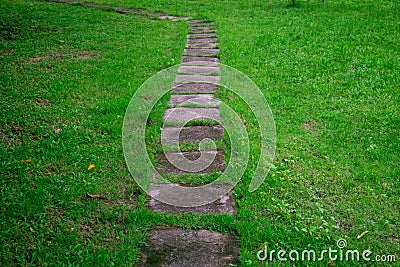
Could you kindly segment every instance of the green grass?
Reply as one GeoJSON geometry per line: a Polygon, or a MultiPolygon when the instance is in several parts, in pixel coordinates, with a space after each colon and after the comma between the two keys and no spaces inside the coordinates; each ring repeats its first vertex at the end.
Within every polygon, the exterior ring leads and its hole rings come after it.
{"type": "MultiPolygon", "coordinates": [[[[215,21],[218,31],[221,62],[247,74],[262,90],[274,114],[277,127],[278,141],[274,166],[263,185],[253,193],[247,192],[258,153],[256,124],[246,105],[232,94],[220,92],[219,97],[244,117],[253,145],[250,164],[242,180],[235,189],[237,212],[234,216],[165,215],[152,213],[144,207],[147,199],[135,184],[125,166],[121,144],[121,131],[124,112],[133,93],[145,80],[164,68],[179,62],[188,30],[186,22],[156,21],[153,16],[116,14],[111,9],[28,1],[1,1],[0,64],[1,74],[1,170],[1,265],[121,265],[132,266],[151,225],[178,225],[186,228],[215,230],[234,233],[240,240],[242,266],[257,266],[265,264],[257,260],[256,253],[266,242],[269,249],[334,249],[337,238],[346,238],[350,249],[364,250],[368,248],[376,254],[396,254],[399,262],[400,241],[399,220],[399,98],[398,89],[400,73],[399,62],[400,5],[398,1],[366,0],[328,1],[324,6],[318,1],[297,1],[295,5],[288,1],[244,1],[98,0],[112,4],[167,12],[173,15],[204,17],[215,21]],[[104,201],[85,198],[86,192],[107,197],[104,201]],[[91,163],[97,166],[91,170],[86,170],[91,163]],[[361,238],[356,237],[365,231],[370,231],[361,238]]],[[[146,135],[150,152],[156,151],[162,114],[167,102],[167,97],[153,111],[146,135]]],[[[335,266],[353,266],[361,263],[336,262],[335,266]]],[[[308,264],[326,266],[328,262],[308,264]]],[[[278,261],[268,266],[281,266],[278,261]]],[[[287,264],[302,266],[302,262],[287,264]]]]}
{"type": "Polygon", "coordinates": [[[186,24],[181,22],[157,21],[140,16],[127,16],[86,7],[39,2],[7,1],[1,3],[1,119],[1,240],[0,261],[2,266],[17,265],[65,265],[69,263],[75,265],[129,265],[136,260],[139,245],[143,243],[148,223],[135,226],[136,213],[144,209],[138,201],[141,193],[126,168],[121,145],[121,127],[126,108],[132,95],[141,84],[155,73],[178,61],[185,42],[186,24]],[[85,198],[86,192],[107,197],[106,202],[85,198]],[[86,170],[91,163],[97,166],[91,170],[86,170]],[[54,130],[59,128],[60,132],[55,135],[54,130]],[[32,162],[24,163],[29,158],[32,162]]]}

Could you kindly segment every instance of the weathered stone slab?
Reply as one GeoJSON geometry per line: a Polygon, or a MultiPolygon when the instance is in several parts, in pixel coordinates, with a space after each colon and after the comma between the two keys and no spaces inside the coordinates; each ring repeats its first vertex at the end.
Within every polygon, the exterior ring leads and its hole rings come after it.
{"type": "Polygon", "coordinates": [[[164,120],[166,121],[173,122],[188,122],[192,120],[212,120],[221,121],[220,112],[221,111],[217,108],[195,108],[183,107],[180,107],[176,108],[172,108],[166,109],[164,116],[164,120]]]}
{"type": "Polygon", "coordinates": [[[218,90],[218,86],[216,85],[205,83],[188,83],[186,84],[178,85],[173,88],[172,90],[173,92],[196,93],[212,93],[217,91],[218,90]]]}
{"type": "Polygon", "coordinates": [[[188,63],[192,62],[192,64],[203,65],[208,65],[206,66],[214,65],[214,66],[218,64],[219,63],[219,59],[215,57],[205,57],[187,56],[182,56],[181,61],[181,63],[188,63]],[[213,63],[215,64],[210,64],[213,63]]]}
{"type": "Polygon", "coordinates": [[[184,54],[187,55],[198,56],[196,55],[204,56],[208,56],[217,55],[219,53],[219,49],[184,49],[184,54]]]}
{"type": "Polygon", "coordinates": [[[190,23],[189,21],[190,28],[192,29],[205,28],[212,29],[216,29],[216,27],[215,23],[211,23],[213,22],[206,24],[208,23],[190,23]]]}
{"type": "Polygon", "coordinates": [[[200,33],[202,34],[198,33],[200,34],[189,34],[188,33],[187,38],[191,39],[202,38],[209,38],[216,37],[216,34],[214,33],[200,33]]]}
{"type": "Polygon", "coordinates": [[[171,106],[180,105],[202,106],[205,107],[218,107],[221,101],[213,99],[213,95],[209,94],[190,94],[186,95],[184,94],[180,94],[178,95],[172,95],[170,100],[168,104],[171,106]]]}
{"type": "MultiPolygon", "coordinates": [[[[214,183],[188,184],[178,183],[172,184],[167,182],[163,182],[159,181],[159,183],[152,183],[148,189],[148,195],[160,201],[169,205],[183,207],[195,207],[204,206],[216,201],[217,201],[223,197],[229,195],[233,186],[232,181],[224,184],[218,183],[214,183]]],[[[225,197],[222,201],[226,203],[229,199],[225,197]]]]}
{"type": "Polygon", "coordinates": [[[188,22],[193,23],[214,23],[214,22],[207,19],[192,19],[188,22]]]}
{"type": "Polygon", "coordinates": [[[175,127],[168,127],[162,128],[161,133],[161,138],[162,142],[174,144],[178,144],[184,142],[200,142],[206,138],[208,138],[215,141],[222,140],[224,133],[224,129],[222,125],[215,125],[213,126],[197,126],[175,127]]]}
{"type": "Polygon", "coordinates": [[[166,174],[186,174],[190,173],[201,174],[212,173],[215,171],[219,172],[223,172],[225,169],[224,151],[222,150],[213,151],[212,149],[208,151],[203,151],[173,152],[157,153],[156,156],[157,164],[159,165],[157,168],[158,172],[166,174]],[[169,158],[172,162],[167,159],[169,158]],[[200,155],[202,157],[200,160],[200,155]]]}
{"type": "Polygon", "coordinates": [[[218,47],[218,43],[214,43],[216,42],[212,43],[190,43],[186,44],[186,48],[208,48],[208,49],[212,48],[216,48],[218,47]]]}
{"type": "Polygon", "coordinates": [[[198,25],[200,24],[190,24],[190,30],[216,30],[216,26],[213,24],[208,25],[206,24],[207,25],[202,24],[198,25]]]}
{"type": "Polygon", "coordinates": [[[189,62],[181,63],[181,65],[186,66],[199,66],[214,67],[218,67],[219,65],[220,64],[216,62],[206,61],[191,61],[189,62]]]}
{"type": "Polygon", "coordinates": [[[169,19],[175,21],[182,21],[180,20],[186,21],[190,19],[187,17],[179,17],[167,15],[163,15],[159,17],[159,19],[164,20],[169,19]]]}
{"type": "Polygon", "coordinates": [[[163,267],[216,267],[237,266],[239,253],[238,240],[229,234],[223,234],[216,232],[211,232],[206,230],[188,231],[180,228],[159,226],[153,228],[147,242],[148,246],[143,251],[146,256],[142,260],[140,267],[156,266],[163,267]]]}
{"type": "Polygon", "coordinates": [[[220,81],[220,76],[214,76],[196,75],[179,75],[179,73],[176,77],[175,82],[179,84],[186,83],[192,83],[190,82],[197,83],[209,83],[218,84],[220,81]]]}
{"type": "Polygon", "coordinates": [[[197,26],[211,25],[215,25],[215,23],[210,21],[198,20],[191,20],[189,21],[190,27],[197,26]]]}
{"type": "Polygon", "coordinates": [[[187,43],[204,43],[217,42],[218,40],[218,38],[198,38],[196,39],[187,39],[187,43]]]}
{"type": "MultiPolygon", "coordinates": [[[[179,214],[233,214],[235,211],[235,204],[231,192],[223,196],[219,199],[211,203],[204,205],[196,207],[178,207],[169,205],[161,202],[155,199],[159,194],[169,194],[173,195],[176,194],[174,188],[179,186],[175,184],[153,184],[150,190],[150,194],[155,198],[151,198],[148,205],[150,209],[156,212],[165,213],[165,212],[179,214]]],[[[192,198],[189,195],[188,198],[192,198]]]]}
{"type": "Polygon", "coordinates": [[[219,69],[218,67],[202,66],[180,66],[178,70],[178,73],[182,73],[201,74],[209,74],[214,73],[212,74],[219,73],[219,69]]]}
{"type": "Polygon", "coordinates": [[[214,33],[215,35],[216,31],[215,27],[191,27],[190,29],[190,33],[195,33],[193,34],[202,33],[214,33]]]}

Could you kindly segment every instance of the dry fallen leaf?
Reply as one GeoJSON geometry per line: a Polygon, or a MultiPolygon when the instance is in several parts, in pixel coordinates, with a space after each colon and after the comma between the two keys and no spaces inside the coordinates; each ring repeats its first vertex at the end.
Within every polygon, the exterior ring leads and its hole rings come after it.
{"type": "Polygon", "coordinates": [[[86,193],[86,197],[94,199],[107,199],[105,197],[98,195],[86,193]]]}
{"type": "Polygon", "coordinates": [[[94,164],[90,164],[88,168],[88,170],[90,170],[96,167],[95,166],[94,164]]]}
{"type": "Polygon", "coordinates": [[[14,130],[17,131],[23,131],[23,127],[18,126],[11,124],[13,125],[11,125],[14,130]]]}
{"type": "Polygon", "coordinates": [[[31,159],[27,159],[22,161],[25,163],[31,163],[34,161],[31,159]]]}
{"type": "Polygon", "coordinates": [[[59,128],[58,128],[54,130],[54,133],[57,134],[62,130],[59,128]]]}
{"type": "Polygon", "coordinates": [[[136,266],[139,267],[144,267],[146,265],[147,259],[147,255],[143,253],[142,253],[138,255],[139,260],[140,261],[136,263],[136,266]]]}
{"type": "Polygon", "coordinates": [[[370,231],[365,231],[363,232],[357,236],[357,239],[359,239],[368,233],[370,231]]]}

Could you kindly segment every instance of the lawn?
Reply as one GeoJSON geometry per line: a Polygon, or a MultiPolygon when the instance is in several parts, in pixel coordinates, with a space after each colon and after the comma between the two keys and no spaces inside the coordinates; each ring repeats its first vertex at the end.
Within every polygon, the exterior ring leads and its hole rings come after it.
{"type": "MultiPolygon", "coordinates": [[[[399,1],[369,0],[329,1],[324,5],[317,1],[298,1],[293,6],[289,0],[247,1],[98,0],[111,6],[97,7],[51,3],[39,1],[7,0],[1,2],[0,85],[0,147],[0,192],[2,203],[0,217],[0,262],[2,266],[25,265],[105,265],[132,266],[146,242],[150,227],[154,225],[175,225],[190,229],[206,229],[232,233],[240,239],[240,261],[243,266],[262,266],[268,264],[257,259],[257,251],[266,245],[269,250],[322,250],[336,247],[336,241],[341,237],[348,242],[347,248],[361,251],[369,249],[376,255],[395,254],[400,262],[400,215],[399,146],[400,22],[400,5],[399,1]],[[123,118],[130,99],[139,86],[157,72],[179,62],[188,29],[186,21],[155,20],[151,15],[124,15],[114,12],[112,7],[117,5],[167,12],[173,15],[212,19],[217,24],[221,62],[245,73],[260,87],[273,112],[277,129],[277,149],[274,164],[263,185],[256,192],[247,191],[259,153],[256,124],[245,103],[229,92],[219,91],[221,100],[235,109],[246,121],[253,147],[250,164],[242,180],[234,189],[237,211],[233,217],[225,215],[164,215],[150,212],[145,205],[148,200],[129,174],[124,161],[121,139],[123,118]],[[87,193],[103,196],[107,199],[88,198],[87,193]]],[[[146,138],[150,154],[159,148],[157,144],[161,119],[166,103],[166,97],[156,107],[150,119],[146,138]]],[[[352,266],[365,263],[337,261],[334,266],[352,266]]],[[[328,266],[327,260],[308,265],[328,266]]],[[[303,266],[305,262],[290,262],[286,265],[303,266]]],[[[282,266],[281,262],[275,261],[267,266],[282,266]]]]}

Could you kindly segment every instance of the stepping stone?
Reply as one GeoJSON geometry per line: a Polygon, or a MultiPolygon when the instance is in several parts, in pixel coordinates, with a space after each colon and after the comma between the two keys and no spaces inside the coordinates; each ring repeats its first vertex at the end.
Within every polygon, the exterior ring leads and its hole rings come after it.
{"type": "Polygon", "coordinates": [[[206,74],[215,73],[219,73],[219,69],[218,67],[200,66],[180,66],[178,70],[178,73],[183,73],[202,74],[206,74]]]}
{"type": "Polygon", "coordinates": [[[190,25],[190,26],[189,30],[194,31],[215,31],[216,29],[215,25],[198,25],[194,24],[196,25],[190,25]]]}
{"type": "Polygon", "coordinates": [[[213,55],[213,56],[218,54],[219,53],[219,49],[184,49],[184,54],[187,55],[198,56],[196,55],[205,56],[209,56],[213,55]]]}
{"type": "MultiPolygon", "coordinates": [[[[181,63],[182,66],[195,66],[212,67],[218,67],[219,65],[219,63],[218,62],[206,61],[191,61],[187,62],[181,63]]],[[[198,57],[191,57],[194,58],[200,58],[198,57]]]]}
{"type": "Polygon", "coordinates": [[[207,107],[218,107],[221,101],[213,99],[213,95],[209,94],[192,94],[184,95],[186,94],[181,94],[179,95],[172,95],[170,100],[168,104],[171,106],[180,105],[193,105],[207,107]]]}
{"type": "Polygon", "coordinates": [[[172,108],[166,109],[164,116],[164,121],[173,122],[188,122],[192,120],[210,120],[221,121],[220,112],[221,111],[217,108],[198,108],[182,107],[178,107],[176,108],[172,108]]]}
{"type": "Polygon", "coordinates": [[[187,39],[187,43],[204,43],[217,42],[218,40],[218,38],[198,38],[196,39],[187,39]]]}
{"type": "Polygon", "coordinates": [[[158,164],[157,171],[164,174],[186,174],[190,173],[201,174],[207,174],[215,172],[223,172],[225,169],[224,150],[209,150],[207,151],[201,151],[174,152],[156,153],[156,159],[158,164]],[[167,158],[167,157],[172,160],[171,163],[167,158]],[[200,160],[200,155],[202,157],[200,160]]]}
{"type": "Polygon", "coordinates": [[[189,21],[191,22],[189,23],[215,23],[211,21],[206,19],[194,19],[189,21]]]}
{"type": "MultiPolygon", "coordinates": [[[[210,61],[191,61],[187,62],[181,63],[181,65],[186,66],[195,66],[212,67],[218,67],[219,65],[219,63],[210,61]]],[[[197,58],[196,56],[195,58],[197,58]]]]}
{"type": "Polygon", "coordinates": [[[190,34],[202,34],[211,33],[215,34],[216,32],[216,30],[204,28],[205,29],[201,28],[193,28],[189,30],[190,34]]]}
{"type": "Polygon", "coordinates": [[[186,48],[217,48],[218,44],[216,43],[188,43],[187,45],[186,43],[186,48]]]}
{"type": "Polygon", "coordinates": [[[187,56],[182,56],[181,59],[181,63],[185,63],[192,62],[199,64],[205,64],[205,65],[213,63],[219,63],[219,59],[215,57],[205,57],[187,56]]]}
{"type": "Polygon", "coordinates": [[[197,126],[175,127],[168,127],[162,128],[161,133],[161,138],[162,142],[174,144],[178,144],[182,142],[201,142],[203,139],[208,138],[215,141],[222,140],[224,133],[224,129],[222,125],[215,125],[213,126],[197,126]]]}
{"type": "Polygon", "coordinates": [[[147,242],[148,246],[143,249],[145,255],[142,259],[142,263],[140,267],[154,266],[171,267],[204,267],[208,266],[216,267],[237,266],[239,253],[238,242],[236,238],[229,234],[224,234],[216,232],[212,232],[207,230],[188,231],[180,228],[159,226],[153,228],[147,242]]]}
{"type": "Polygon", "coordinates": [[[205,23],[190,23],[189,21],[190,27],[191,29],[204,28],[212,29],[216,29],[216,27],[214,23],[207,24],[205,23]]]}
{"type": "Polygon", "coordinates": [[[189,34],[188,33],[187,38],[191,39],[202,38],[209,38],[216,37],[216,34],[214,33],[204,33],[200,34],[189,34]]]}
{"type": "Polygon", "coordinates": [[[195,33],[215,33],[216,29],[215,27],[201,26],[199,27],[192,27],[190,28],[190,32],[195,33]]]}
{"type": "Polygon", "coordinates": [[[190,22],[189,20],[190,26],[191,27],[200,26],[211,25],[215,26],[215,23],[213,22],[207,21],[195,20],[191,20],[190,22]]]}
{"type": "Polygon", "coordinates": [[[176,77],[175,81],[177,84],[188,83],[192,82],[195,83],[207,83],[218,84],[220,81],[220,76],[214,76],[196,75],[182,75],[178,74],[176,77]]]}
{"type": "Polygon", "coordinates": [[[179,85],[173,88],[172,90],[173,92],[188,93],[212,93],[217,91],[218,90],[218,86],[216,85],[205,83],[188,83],[180,85],[179,85]]]}
{"type": "MultiPolygon", "coordinates": [[[[233,214],[235,211],[235,204],[230,191],[229,193],[223,196],[219,199],[211,203],[204,205],[196,207],[181,207],[173,206],[163,203],[159,201],[154,198],[151,198],[148,205],[151,210],[157,212],[163,213],[186,214],[233,214]]],[[[169,184],[154,184],[151,186],[150,193],[151,195],[157,197],[158,194],[167,194],[176,195],[175,188],[183,185],[169,184]]],[[[188,196],[190,198],[192,197],[188,196]]]]}
{"type": "Polygon", "coordinates": [[[164,16],[160,16],[159,19],[164,20],[169,19],[173,21],[186,21],[190,19],[187,17],[179,17],[167,15],[162,15],[164,16]]]}
{"type": "Polygon", "coordinates": [[[213,23],[198,23],[194,24],[191,24],[189,25],[189,29],[203,28],[207,28],[206,27],[211,29],[215,29],[216,31],[216,25],[213,23]]]}

